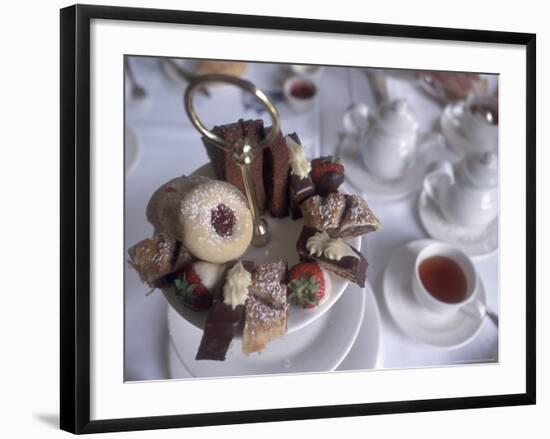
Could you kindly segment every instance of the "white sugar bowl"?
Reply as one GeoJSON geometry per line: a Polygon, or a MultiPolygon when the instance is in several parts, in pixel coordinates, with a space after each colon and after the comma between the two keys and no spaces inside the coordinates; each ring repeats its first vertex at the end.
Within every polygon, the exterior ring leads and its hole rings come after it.
{"type": "Polygon", "coordinates": [[[432,171],[425,176],[423,188],[425,192],[439,207],[442,214],[449,222],[467,227],[484,227],[498,216],[498,158],[495,152],[469,153],[454,169],[450,162],[445,161],[437,163],[432,171]]]}
{"type": "Polygon", "coordinates": [[[363,137],[360,141],[364,163],[369,173],[383,180],[395,180],[401,178],[414,163],[416,155],[418,131],[419,123],[405,100],[395,100],[382,103],[378,109],[369,119],[367,128],[363,137]]]}

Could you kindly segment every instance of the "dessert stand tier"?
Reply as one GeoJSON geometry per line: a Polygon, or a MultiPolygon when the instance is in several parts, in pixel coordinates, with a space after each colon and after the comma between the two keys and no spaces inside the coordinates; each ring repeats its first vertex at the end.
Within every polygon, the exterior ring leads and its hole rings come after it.
{"type": "MultiPolygon", "coordinates": [[[[370,284],[366,283],[364,290],[353,284],[333,307],[321,317],[298,333],[290,334],[271,342],[265,350],[259,353],[243,354],[241,340],[234,340],[227,352],[225,362],[195,360],[195,350],[189,347],[198,345],[202,335],[200,331],[182,319],[172,308],[168,309],[167,318],[170,337],[169,365],[171,378],[206,377],[223,377],[248,375],[326,372],[335,370],[351,350],[361,329],[364,318],[369,318],[376,324],[376,304],[370,284]],[[366,309],[367,302],[371,308],[366,309]]],[[[377,356],[379,333],[376,326],[370,333],[364,335],[369,341],[368,347],[362,355],[366,362],[355,363],[355,368],[373,367],[374,362],[368,360],[377,356]]]]}
{"type": "MultiPolygon", "coordinates": [[[[261,248],[250,246],[246,252],[240,259],[253,261],[257,264],[268,262],[275,262],[282,259],[287,261],[289,268],[296,264],[299,260],[296,250],[296,243],[303,226],[303,219],[293,220],[289,217],[283,218],[273,218],[266,214],[265,218],[268,222],[271,235],[271,240],[268,246],[261,248]]],[[[287,333],[292,333],[305,327],[320,317],[334,305],[348,286],[349,281],[330,272],[332,287],[331,293],[319,307],[312,309],[303,309],[290,304],[288,315],[288,328],[287,333]]],[[[199,312],[193,311],[184,306],[181,301],[175,294],[175,289],[171,287],[162,290],[166,299],[175,311],[191,324],[202,330],[204,328],[208,311],[199,312]]],[[[193,175],[199,175],[211,178],[216,178],[213,169],[209,163],[194,171],[193,175]]],[[[358,250],[361,250],[361,239],[357,237],[346,241],[358,250]]]]}

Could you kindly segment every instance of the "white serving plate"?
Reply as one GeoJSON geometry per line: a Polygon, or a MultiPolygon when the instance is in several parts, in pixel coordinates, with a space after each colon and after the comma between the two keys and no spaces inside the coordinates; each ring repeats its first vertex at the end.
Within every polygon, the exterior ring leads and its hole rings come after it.
{"type": "MultiPolygon", "coordinates": [[[[240,339],[233,340],[224,361],[194,360],[203,332],[179,317],[173,308],[169,308],[167,317],[170,339],[170,348],[168,358],[171,378],[179,378],[254,375],[267,374],[326,372],[335,370],[350,351],[361,329],[363,320],[367,316],[366,303],[375,308],[377,304],[370,299],[375,296],[367,282],[364,290],[352,284],[333,307],[321,317],[298,333],[290,334],[271,342],[264,351],[247,355],[242,352],[242,343],[240,339]]],[[[373,363],[370,359],[377,356],[379,331],[374,330],[364,336],[370,337],[369,349],[364,354],[370,367],[373,363]]],[[[370,309],[369,315],[377,313],[377,309],[370,309]]]]}

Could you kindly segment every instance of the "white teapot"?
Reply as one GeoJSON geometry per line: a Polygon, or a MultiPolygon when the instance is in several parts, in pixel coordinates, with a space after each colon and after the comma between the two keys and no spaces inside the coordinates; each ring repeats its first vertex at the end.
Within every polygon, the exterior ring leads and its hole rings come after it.
{"type": "Polygon", "coordinates": [[[417,120],[405,100],[395,100],[382,103],[375,114],[370,116],[367,127],[360,141],[364,163],[369,173],[383,180],[394,180],[402,177],[414,163],[416,156],[418,129],[419,125],[417,120]]]}
{"type": "Polygon", "coordinates": [[[442,214],[449,222],[466,227],[482,227],[488,225],[498,214],[498,159],[496,153],[492,152],[470,153],[454,168],[449,161],[438,162],[431,172],[427,174],[424,180],[424,190],[428,197],[438,205],[442,214]],[[446,180],[446,184],[442,181],[442,177],[446,180]]]}

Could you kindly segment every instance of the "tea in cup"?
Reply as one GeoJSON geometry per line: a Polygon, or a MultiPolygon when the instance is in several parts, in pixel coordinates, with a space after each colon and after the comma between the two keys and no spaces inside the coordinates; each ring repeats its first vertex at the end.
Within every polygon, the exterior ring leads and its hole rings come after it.
{"type": "Polygon", "coordinates": [[[477,301],[478,281],[477,273],[469,257],[460,250],[450,245],[443,243],[433,242],[419,252],[416,258],[412,275],[412,287],[414,295],[421,306],[433,312],[441,314],[448,314],[453,313],[465,307],[471,303],[477,301]]]}

